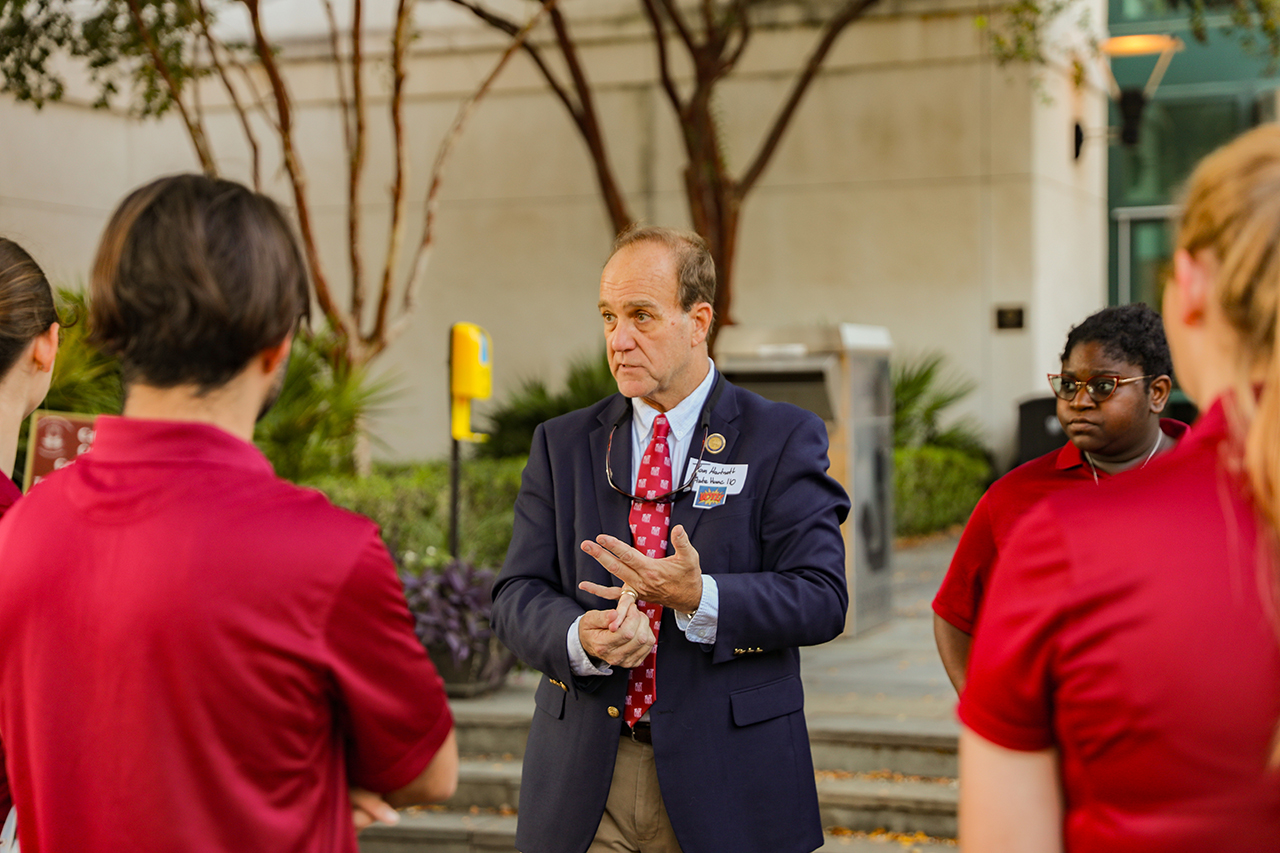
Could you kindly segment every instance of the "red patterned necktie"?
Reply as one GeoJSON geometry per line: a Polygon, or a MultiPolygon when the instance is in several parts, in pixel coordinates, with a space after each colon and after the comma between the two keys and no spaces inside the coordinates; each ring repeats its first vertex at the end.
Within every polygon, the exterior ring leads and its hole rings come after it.
{"type": "MultiPolygon", "coordinates": [[[[662,606],[638,601],[636,607],[648,616],[655,640],[655,645],[640,665],[631,669],[625,703],[625,721],[632,727],[645,714],[656,699],[656,643],[661,622],[662,606]]],[[[659,413],[654,422],[653,437],[641,460],[634,493],[651,498],[671,492],[672,470],[668,439],[670,428],[665,415],[659,413]]],[[[666,556],[670,521],[670,503],[632,501],[629,519],[634,547],[652,559],[666,556]]]]}

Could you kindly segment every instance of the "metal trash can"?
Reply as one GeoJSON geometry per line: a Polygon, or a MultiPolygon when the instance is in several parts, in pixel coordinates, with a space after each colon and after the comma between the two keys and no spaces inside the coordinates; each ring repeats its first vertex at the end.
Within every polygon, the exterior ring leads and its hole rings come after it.
{"type": "Polygon", "coordinates": [[[847,324],[769,328],[733,325],[720,330],[714,359],[719,370],[732,382],[772,400],[791,403],[816,413],[826,422],[830,444],[830,473],[848,490],[852,503],[851,515],[843,528],[846,547],[846,571],[850,600],[845,632],[855,635],[885,622],[892,616],[893,470],[893,406],[890,367],[891,337],[884,327],[847,324]]]}

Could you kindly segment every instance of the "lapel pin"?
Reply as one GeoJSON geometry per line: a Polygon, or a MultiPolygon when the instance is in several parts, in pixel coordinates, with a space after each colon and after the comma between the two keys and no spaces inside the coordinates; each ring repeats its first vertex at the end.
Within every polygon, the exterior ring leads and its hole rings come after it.
{"type": "Polygon", "coordinates": [[[716,433],[709,436],[706,440],[706,447],[707,451],[713,454],[717,454],[723,451],[726,445],[726,441],[723,435],[716,433]]]}

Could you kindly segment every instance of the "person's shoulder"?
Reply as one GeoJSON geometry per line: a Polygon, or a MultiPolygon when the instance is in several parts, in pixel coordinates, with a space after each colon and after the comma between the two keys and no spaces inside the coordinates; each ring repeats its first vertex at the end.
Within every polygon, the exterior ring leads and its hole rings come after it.
{"type": "Polygon", "coordinates": [[[261,500],[275,516],[281,528],[294,530],[305,529],[311,531],[308,535],[331,542],[341,540],[363,541],[371,536],[377,536],[378,524],[367,517],[337,504],[323,491],[311,485],[297,484],[274,475],[263,478],[257,489],[261,500]]]}

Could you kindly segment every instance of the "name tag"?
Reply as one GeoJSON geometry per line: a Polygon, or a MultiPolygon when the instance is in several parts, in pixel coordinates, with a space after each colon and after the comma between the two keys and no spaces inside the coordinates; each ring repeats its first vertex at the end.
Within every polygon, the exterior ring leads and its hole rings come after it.
{"type": "MultiPolygon", "coordinates": [[[[723,464],[711,463],[704,460],[698,468],[693,484],[694,494],[694,507],[703,509],[715,507],[725,503],[727,496],[738,494],[742,491],[748,471],[748,464],[723,464]]],[[[692,474],[697,463],[697,459],[691,459],[685,476],[686,480],[692,474]]]]}

